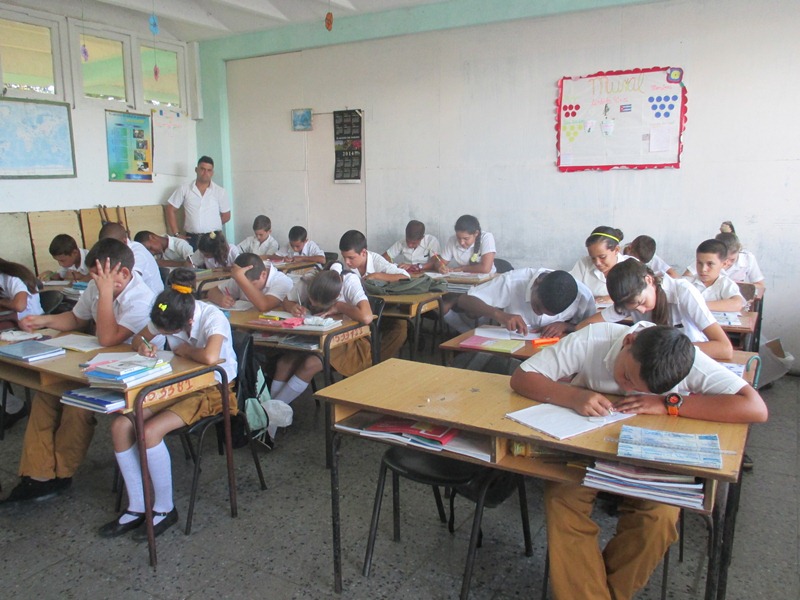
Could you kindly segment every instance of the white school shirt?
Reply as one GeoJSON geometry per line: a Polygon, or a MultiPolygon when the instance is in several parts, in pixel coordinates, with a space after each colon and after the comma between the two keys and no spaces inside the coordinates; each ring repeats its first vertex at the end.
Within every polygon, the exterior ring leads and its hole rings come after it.
{"type": "Polygon", "coordinates": [[[201,266],[209,269],[220,268],[228,268],[232,266],[235,260],[241,253],[239,247],[232,244],[228,244],[227,265],[220,264],[214,257],[205,257],[203,253],[199,250],[195,251],[191,260],[195,266],[201,266]]]}
{"type": "Polygon", "coordinates": [[[365,268],[364,277],[373,273],[384,273],[392,275],[400,274],[406,277],[410,277],[407,271],[388,261],[379,254],[371,251],[367,251],[367,258],[365,268]]]}
{"type": "MultiPolygon", "coordinates": [[[[474,253],[474,244],[467,248],[462,248],[459,244],[455,235],[452,235],[441,252],[441,258],[447,263],[453,262],[458,266],[465,266],[478,263],[471,263],[470,260],[474,253]]],[[[478,260],[480,263],[480,257],[489,253],[496,253],[496,248],[494,236],[488,232],[482,232],[481,236],[480,253],[478,260]]],[[[490,273],[496,273],[494,263],[491,268],[490,273]]]]}
{"type": "Polygon", "coordinates": [[[184,229],[189,233],[197,234],[208,233],[222,229],[221,213],[230,212],[231,208],[227,193],[223,188],[212,181],[204,194],[201,194],[196,185],[196,180],[180,185],[169,199],[168,203],[176,208],[184,207],[184,229]]]}
{"type": "MultiPolygon", "coordinates": [[[[342,288],[336,300],[356,307],[361,301],[369,301],[357,273],[349,272],[344,274],[343,279],[342,288]]],[[[313,276],[311,277],[304,277],[297,281],[292,290],[288,295],[288,299],[304,306],[308,305],[308,286],[313,276]]]]}
{"type": "MultiPolygon", "coordinates": [[[[220,309],[213,305],[202,301],[195,301],[195,307],[193,315],[193,320],[189,334],[183,330],[176,333],[164,334],[171,350],[182,344],[188,344],[195,348],[205,348],[210,337],[217,334],[222,335],[224,339],[220,351],[219,359],[225,361],[220,365],[226,373],[229,383],[235,380],[237,373],[237,361],[232,342],[232,335],[230,323],[220,309]]],[[[151,321],[147,325],[149,331],[154,334],[159,335],[159,331],[151,321]]],[[[219,382],[221,378],[215,371],[215,379],[219,382]]]]}
{"type": "Polygon", "coordinates": [[[657,255],[654,254],[653,258],[646,264],[655,274],[660,276],[662,275],[666,276],[668,270],[672,267],[669,264],[657,255]]]}
{"type": "Polygon", "coordinates": [[[0,274],[0,298],[8,299],[12,299],[21,292],[26,293],[26,308],[22,311],[17,313],[17,319],[19,320],[29,315],[40,315],[44,313],[40,303],[40,298],[38,293],[30,293],[26,285],[20,278],[5,274],[0,274]]]}
{"type": "Polygon", "coordinates": [[[577,282],[578,289],[576,299],[563,311],[555,316],[537,315],[533,310],[530,303],[532,287],[536,279],[542,274],[552,272],[552,269],[538,268],[523,268],[510,271],[478,286],[470,288],[468,295],[478,298],[490,306],[497,307],[507,313],[520,315],[529,328],[537,329],[556,322],[570,322],[576,324],[597,313],[594,297],[589,289],[581,283],[577,282]]]}
{"type": "Polygon", "coordinates": [[[744,305],[744,298],[741,293],[737,284],[727,276],[720,274],[714,283],[707,287],[696,275],[684,277],[701,293],[701,295],[706,302],[712,301],[725,300],[737,296],[741,297],[744,305]]]}
{"type": "MultiPolygon", "coordinates": [[[[294,284],[291,278],[274,267],[269,267],[267,279],[264,287],[261,291],[264,296],[268,295],[276,297],[281,301],[285,299],[291,290],[294,284]]],[[[219,286],[221,291],[228,294],[235,300],[243,299],[244,300],[248,299],[235,280],[229,279],[219,286]]]]}
{"type": "Polygon", "coordinates": [[[158,265],[154,257],[145,246],[138,242],[128,240],[127,244],[132,251],[135,259],[134,270],[139,273],[146,284],[156,295],[165,289],[160,273],[158,265]]]}
{"type": "Polygon", "coordinates": [[[270,234],[264,242],[259,242],[257,238],[253,235],[246,238],[241,242],[238,245],[239,250],[243,253],[253,253],[259,256],[276,255],[279,249],[279,242],[270,234]]]}
{"type": "Polygon", "coordinates": [[[433,255],[441,253],[441,247],[437,238],[429,234],[425,234],[417,247],[412,249],[407,244],[405,239],[398,241],[386,250],[386,254],[391,257],[392,261],[396,263],[421,264],[426,264],[433,255]]]}
{"type": "Polygon", "coordinates": [[[755,256],[749,250],[741,250],[738,255],[737,260],[729,269],[723,269],[722,272],[735,282],[739,281],[743,282],[752,283],[762,282],[765,278],[759,267],[755,256]]]}
{"type": "Polygon", "coordinates": [[[81,275],[89,275],[89,267],[85,264],[85,260],[88,250],[79,247],[80,259],[79,267],[72,266],[59,268],[57,274],[62,279],[66,279],[69,273],[73,272],[77,272],[81,275]]]}
{"type": "Polygon", "coordinates": [[[162,254],[162,259],[170,261],[177,261],[181,262],[190,261],[194,251],[191,245],[184,239],[172,236],[167,236],[168,240],[168,243],[167,247],[162,254]]]}
{"type": "MultiPolygon", "coordinates": [[[[132,278],[112,303],[112,311],[117,324],[136,334],[146,326],[150,319],[150,312],[154,302],[155,294],[145,283],[137,271],[132,271],[132,278]]],[[[75,317],[84,321],[96,320],[99,295],[95,281],[91,280],[73,309],[75,317]]],[[[125,341],[127,343],[131,342],[132,336],[125,341]]]]}
{"type": "MultiPolygon", "coordinates": [[[[580,258],[575,264],[570,272],[577,281],[587,286],[596,297],[609,295],[607,290],[606,277],[603,273],[594,266],[591,258],[587,255],[580,258]]],[[[618,255],[617,263],[633,258],[620,252],[618,255]]]]}
{"type": "MultiPolygon", "coordinates": [[[[683,331],[692,342],[704,342],[709,340],[702,330],[717,322],[700,293],[691,283],[684,279],[674,279],[670,277],[663,277],[661,286],[665,294],[669,308],[670,316],[670,324],[674,326],[682,325],[683,331]]],[[[631,317],[635,322],[650,320],[651,313],[643,314],[637,311],[625,311],[620,315],[612,304],[601,312],[604,320],[608,322],[617,322],[631,317]]]]}
{"type": "MultiPolygon", "coordinates": [[[[545,348],[521,364],[521,370],[538,373],[554,381],[575,375],[570,384],[606,394],[627,395],[613,378],[614,365],[621,350],[625,336],[643,327],[650,327],[653,323],[639,322],[632,326],[608,323],[594,323],[563,338],[558,343],[545,348]]],[[[694,362],[689,374],[670,391],[682,394],[735,394],[747,384],[743,379],[695,348],[694,362]]]]}
{"type": "Polygon", "coordinates": [[[299,253],[295,252],[288,244],[277,252],[278,256],[293,257],[297,256],[306,257],[312,257],[325,256],[324,252],[313,240],[307,240],[299,253]]]}

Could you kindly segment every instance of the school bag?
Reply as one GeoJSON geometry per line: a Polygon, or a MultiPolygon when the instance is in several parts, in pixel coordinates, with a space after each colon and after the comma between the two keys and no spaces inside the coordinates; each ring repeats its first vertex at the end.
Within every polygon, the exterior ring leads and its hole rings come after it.
{"type": "Polygon", "coordinates": [[[447,292],[447,282],[441,279],[437,280],[427,276],[423,276],[413,278],[390,282],[368,279],[362,280],[363,288],[368,295],[408,295],[419,294],[429,292],[447,292]]]}

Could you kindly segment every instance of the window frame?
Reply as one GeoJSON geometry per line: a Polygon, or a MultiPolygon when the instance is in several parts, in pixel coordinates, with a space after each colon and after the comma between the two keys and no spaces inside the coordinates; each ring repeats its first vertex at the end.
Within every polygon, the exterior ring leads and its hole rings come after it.
{"type": "Polygon", "coordinates": [[[139,92],[137,99],[141,106],[141,110],[168,108],[172,110],[188,111],[189,106],[187,76],[188,69],[186,45],[179,42],[139,37],[136,46],[137,50],[134,54],[133,61],[135,72],[134,78],[139,92]],[[180,104],[176,106],[159,105],[148,103],[144,97],[144,83],[142,77],[141,53],[143,47],[175,52],[176,54],[178,72],[177,76],[180,104]]]}

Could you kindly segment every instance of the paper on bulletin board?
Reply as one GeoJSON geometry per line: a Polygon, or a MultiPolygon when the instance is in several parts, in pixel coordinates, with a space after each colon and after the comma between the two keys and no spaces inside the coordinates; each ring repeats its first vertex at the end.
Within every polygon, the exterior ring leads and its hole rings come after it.
{"type": "Polygon", "coordinates": [[[582,77],[562,78],[559,82],[559,95],[557,103],[557,167],[563,172],[586,170],[606,170],[614,168],[679,168],[682,149],[682,135],[685,127],[687,95],[683,81],[683,70],[676,67],[654,67],[650,69],[604,72],[582,77]]]}
{"type": "Polygon", "coordinates": [[[152,161],[153,141],[150,115],[144,115],[106,110],[106,119],[107,154],[109,181],[116,182],[152,182],[152,161]]]}

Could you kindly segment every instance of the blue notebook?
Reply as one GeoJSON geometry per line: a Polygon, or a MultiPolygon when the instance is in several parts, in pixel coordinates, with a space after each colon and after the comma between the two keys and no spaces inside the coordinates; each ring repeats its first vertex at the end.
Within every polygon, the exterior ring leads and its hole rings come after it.
{"type": "Polygon", "coordinates": [[[29,340],[3,346],[0,346],[0,354],[4,356],[28,362],[56,357],[65,354],[65,349],[56,347],[33,340],[29,340]]]}

